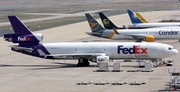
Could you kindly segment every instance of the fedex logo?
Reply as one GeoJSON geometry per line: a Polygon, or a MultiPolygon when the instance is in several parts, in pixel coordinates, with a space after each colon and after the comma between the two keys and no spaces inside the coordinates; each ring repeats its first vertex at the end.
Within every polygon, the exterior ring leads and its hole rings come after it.
{"type": "Polygon", "coordinates": [[[141,48],[140,45],[134,45],[133,48],[126,48],[122,46],[124,45],[120,45],[117,47],[118,53],[118,54],[122,54],[120,53],[127,54],[148,54],[147,51],[148,48],[141,48]]]}
{"type": "Polygon", "coordinates": [[[19,35],[18,40],[19,41],[30,41],[30,38],[28,37],[20,37],[19,35]]]}

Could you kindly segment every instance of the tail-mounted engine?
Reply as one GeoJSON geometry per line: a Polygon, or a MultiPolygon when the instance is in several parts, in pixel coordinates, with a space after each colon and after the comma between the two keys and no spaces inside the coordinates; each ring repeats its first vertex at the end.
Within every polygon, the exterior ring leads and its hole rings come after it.
{"type": "Polygon", "coordinates": [[[32,34],[24,35],[20,34],[22,35],[16,34],[5,34],[4,37],[5,41],[16,43],[26,43],[35,42],[39,42],[43,41],[43,35],[39,33],[40,34],[32,34]]]}

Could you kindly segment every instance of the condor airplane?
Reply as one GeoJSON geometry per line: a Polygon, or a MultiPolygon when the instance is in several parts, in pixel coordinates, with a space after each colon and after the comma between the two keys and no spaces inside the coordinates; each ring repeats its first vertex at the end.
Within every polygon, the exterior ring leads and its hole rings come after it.
{"type": "Polygon", "coordinates": [[[78,63],[77,66],[88,66],[90,61],[98,63],[99,62],[103,62],[104,60],[115,59],[160,59],[172,56],[177,54],[179,52],[171,46],[166,44],[158,43],[149,43],[121,42],[71,42],[51,43],[40,43],[43,39],[43,38],[42,34],[34,34],[15,16],[8,16],[10,22],[13,28],[15,33],[10,34],[6,34],[4,35],[4,39],[9,42],[18,43],[18,45],[14,45],[10,46],[12,51],[43,58],[48,59],[78,59],[78,63]]]}
{"type": "Polygon", "coordinates": [[[162,27],[180,27],[180,23],[148,23],[146,19],[145,19],[138,13],[134,13],[130,10],[127,10],[129,16],[131,21],[133,24],[133,25],[128,26],[130,27],[145,28],[162,27]]]}
{"type": "Polygon", "coordinates": [[[113,29],[115,30],[109,29],[105,29],[89,14],[85,14],[88,21],[91,29],[93,31],[91,32],[85,32],[88,34],[94,36],[110,39],[119,40],[136,40],[138,42],[144,41],[149,42],[154,42],[155,40],[166,39],[180,39],[180,29],[178,28],[167,28],[163,27],[157,28],[141,29],[113,29]]]}

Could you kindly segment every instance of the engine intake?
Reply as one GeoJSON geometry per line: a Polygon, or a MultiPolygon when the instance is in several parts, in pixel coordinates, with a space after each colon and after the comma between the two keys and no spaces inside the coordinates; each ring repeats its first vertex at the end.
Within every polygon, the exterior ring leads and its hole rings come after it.
{"type": "Polygon", "coordinates": [[[155,37],[153,36],[146,36],[145,40],[147,41],[145,42],[154,42],[155,41],[155,37]]]}

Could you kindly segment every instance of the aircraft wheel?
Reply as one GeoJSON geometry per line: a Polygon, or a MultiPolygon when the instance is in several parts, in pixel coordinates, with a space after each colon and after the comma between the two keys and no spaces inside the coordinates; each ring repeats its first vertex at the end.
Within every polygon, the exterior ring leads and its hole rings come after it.
{"type": "Polygon", "coordinates": [[[89,66],[91,64],[88,62],[89,61],[85,62],[84,63],[85,66],[89,66]]]}
{"type": "Polygon", "coordinates": [[[89,66],[90,63],[89,63],[88,59],[83,59],[83,65],[85,66],[89,66]]]}
{"type": "Polygon", "coordinates": [[[77,63],[77,67],[81,67],[81,64],[79,63],[77,63]]]}
{"type": "Polygon", "coordinates": [[[134,42],[141,42],[141,40],[137,40],[134,42]]]}
{"type": "Polygon", "coordinates": [[[79,59],[78,60],[78,64],[77,65],[78,67],[89,66],[90,63],[89,63],[88,59],[81,58],[79,59]]]}
{"type": "Polygon", "coordinates": [[[79,67],[83,66],[83,63],[84,59],[83,58],[79,58],[78,60],[77,67],[79,67]]]}

